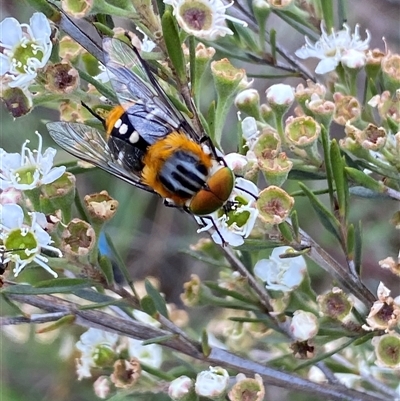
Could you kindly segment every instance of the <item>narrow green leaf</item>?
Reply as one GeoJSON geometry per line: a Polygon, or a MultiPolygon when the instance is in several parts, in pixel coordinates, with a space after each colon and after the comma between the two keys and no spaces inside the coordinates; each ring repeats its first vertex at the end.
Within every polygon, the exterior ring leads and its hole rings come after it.
{"type": "Polygon", "coordinates": [[[346,187],[344,182],[345,180],[343,161],[341,155],[340,149],[336,141],[337,140],[332,140],[330,148],[330,155],[333,175],[335,183],[338,203],[339,207],[339,214],[345,221],[347,220],[346,211],[346,187]]]}
{"type": "Polygon", "coordinates": [[[321,180],[326,179],[326,174],[323,173],[316,170],[314,171],[310,171],[302,170],[298,168],[293,168],[289,173],[288,178],[292,180],[321,180]]]}
{"type": "Polygon", "coordinates": [[[270,38],[271,54],[274,61],[278,60],[277,59],[276,42],[276,31],[275,29],[271,29],[270,32],[270,38]]]}
{"type": "Polygon", "coordinates": [[[78,289],[93,286],[93,282],[88,280],[80,279],[57,279],[53,280],[49,280],[47,285],[39,287],[34,287],[30,285],[19,284],[2,288],[0,292],[10,294],[33,295],[49,294],[60,293],[71,293],[78,289]],[[74,284],[59,285],[57,286],[50,282],[57,280],[75,280],[74,284]]]}
{"type": "Polygon", "coordinates": [[[101,255],[99,258],[99,265],[108,285],[112,284],[114,281],[114,277],[112,264],[109,258],[105,255],[101,255]]]}
{"type": "Polygon", "coordinates": [[[321,125],[321,140],[323,148],[325,164],[326,176],[329,192],[331,207],[333,207],[335,203],[334,194],[334,185],[332,167],[330,157],[330,146],[329,135],[328,131],[325,126],[321,125]]]}
{"type": "Polygon", "coordinates": [[[299,185],[306,195],[324,227],[330,232],[340,241],[340,236],[339,232],[340,224],[338,220],[335,217],[318,199],[303,183],[299,183],[299,185]]]}
{"type": "Polygon", "coordinates": [[[152,285],[150,281],[146,279],[145,282],[145,286],[147,293],[152,299],[158,312],[165,317],[168,318],[168,313],[165,300],[161,295],[157,289],[152,285]]]}
{"type": "Polygon", "coordinates": [[[81,79],[93,85],[100,93],[102,95],[114,103],[118,103],[118,100],[116,95],[114,91],[104,85],[89,74],[85,71],[77,67],[75,67],[77,70],[81,79]]]}
{"type": "Polygon", "coordinates": [[[299,236],[299,226],[298,215],[296,210],[293,210],[291,214],[291,217],[292,227],[295,239],[298,240],[299,236]]]}
{"type": "Polygon", "coordinates": [[[33,285],[33,287],[38,288],[47,288],[51,287],[51,288],[70,287],[72,288],[77,286],[82,287],[82,285],[87,286],[92,286],[93,282],[86,279],[74,278],[54,278],[56,279],[51,279],[38,282],[33,285]]]}
{"type": "Polygon", "coordinates": [[[381,182],[377,181],[368,175],[361,171],[354,168],[349,167],[345,167],[345,171],[348,176],[359,184],[365,187],[378,193],[383,193],[384,191],[384,186],[381,182]]]}
{"type": "Polygon", "coordinates": [[[214,99],[210,104],[207,114],[207,120],[208,134],[213,142],[214,142],[215,136],[215,121],[216,105],[214,99]]]}
{"type": "Polygon", "coordinates": [[[279,230],[285,240],[290,243],[293,241],[293,236],[290,225],[286,222],[284,222],[280,224],[279,223],[278,228],[279,230]]]}
{"type": "Polygon", "coordinates": [[[355,231],[354,226],[353,224],[349,224],[347,231],[347,250],[348,258],[353,260],[354,259],[355,243],[355,231]]]}
{"type": "Polygon", "coordinates": [[[333,4],[332,0],[321,0],[320,3],[324,22],[326,27],[326,31],[331,34],[332,28],[334,28],[334,19],[333,4]]]}
{"type": "Polygon", "coordinates": [[[143,311],[154,318],[158,315],[157,308],[156,309],[155,303],[152,298],[148,295],[145,295],[140,301],[141,309],[142,307],[143,311]]]}
{"type": "Polygon", "coordinates": [[[171,339],[175,338],[178,335],[174,334],[170,334],[162,336],[161,336],[142,341],[142,345],[157,344],[162,344],[171,339]]]}
{"type": "Polygon", "coordinates": [[[72,315],[67,315],[41,329],[36,332],[39,333],[44,333],[52,331],[57,329],[63,326],[70,325],[71,325],[75,322],[76,316],[72,315]]]}
{"type": "Polygon", "coordinates": [[[361,219],[355,229],[354,252],[354,261],[355,269],[359,276],[361,277],[362,255],[362,224],[361,219]]]}
{"type": "Polygon", "coordinates": [[[54,21],[58,21],[60,17],[59,16],[59,12],[56,7],[50,4],[48,0],[25,0],[25,2],[38,11],[41,12],[46,15],[46,17],[54,21]]]}
{"type": "Polygon", "coordinates": [[[93,304],[79,306],[79,310],[86,310],[99,309],[107,307],[111,305],[124,307],[128,307],[129,305],[128,303],[123,300],[120,300],[116,299],[114,300],[108,301],[100,303],[91,303],[93,304]]]}
{"type": "Polygon", "coordinates": [[[206,330],[203,330],[202,335],[201,342],[203,355],[206,357],[208,357],[211,351],[211,347],[209,345],[208,339],[208,335],[206,330]]]}
{"type": "Polygon", "coordinates": [[[235,291],[220,287],[216,282],[210,281],[205,281],[204,284],[209,288],[220,295],[224,296],[228,296],[243,302],[246,304],[258,305],[258,304],[254,299],[250,299],[248,295],[243,295],[235,291]]]}
{"type": "Polygon", "coordinates": [[[176,71],[178,78],[181,83],[187,82],[186,69],[185,61],[181,45],[178,28],[175,20],[172,14],[171,8],[167,8],[164,13],[161,20],[163,34],[168,54],[172,63],[172,64],[176,71]]]}

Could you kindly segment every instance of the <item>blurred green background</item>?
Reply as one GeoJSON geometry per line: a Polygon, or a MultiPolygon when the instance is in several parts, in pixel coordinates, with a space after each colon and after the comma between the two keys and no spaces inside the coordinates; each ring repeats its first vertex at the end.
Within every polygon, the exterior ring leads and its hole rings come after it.
{"type": "MultiPolygon", "coordinates": [[[[179,295],[182,291],[182,285],[194,272],[202,277],[212,279],[216,277],[215,269],[199,262],[185,253],[199,237],[196,224],[190,216],[175,209],[164,207],[160,199],[130,186],[100,171],[96,170],[77,177],[78,189],[81,196],[105,189],[120,202],[117,215],[107,226],[107,232],[112,238],[116,247],[125,260],[133,277],[138,281],[148,276],[154,276],[159,280],[161,289],[168,301],[181,305],[179,295]]],[[[96,399],[89,380],[81,382],[76,381],[74,361],[70,351],[82,330],[78,328],[64,329],[59,339],[49,334],[34,335],[35,327],[25,326],[7,328],[1,333],[0,350],[0,401],[48,401],[56,399],[60,401],[87,401],[96,399]]],[[[399,283],[393,276],[379,268],[378,261],[388,256],[396,257],[400,246],[399,233],[389,224],[389,220],[398,207],[395,202],[386,200],[372,201],[354,198],[351,204],[353,221],[362,220],[364,232],[363,275],[366,285],[374,291],[381,280],[392,289],[394,297],[399,294],[399,283]]],[[[398,1],[349,0],[349,25],[360,23],[362,35],[366,27],[372,34],[372,47],[383,47],[381,39],[384,35],[393,52],[399,51],[399,30],[398,21],[400,6],[398,1]]],[[[46,131],[44,120],[58,120],[58,112],[39,107],[29,115],[14,121],[0,104],[0,146],[9,152],[19,152],[22,144],[26,139],[30,139],[32,147],[36,147],[37,138],[34,134],[36,129],[44,136],[45,146],[54,146],[46,131]]],[[[296,204],[302,228],[341,261],[341,254],[331,236],[325,232],[305,199],[297,198],[296,204]]],[[[0,21],[11,15],[22,22],[28,22],[33,11],[21,0],[0,0],[0,21]]],[[[330,281],[325,281],[320,269],[313,266],[311,277],[320,290],[326,289],[330,281]]],[[[285,400],[286,394],[280,389],[268,389],[266,399],[273,401],[285,400]]],[[[202,324],[204,314],[202,309],[190,310],[190,319],[202,324]]],[[[303,43],[303,38],[293,34],[293,43],[285,44],[296,49],[303,43]]],[[[60,150],[56,160],[61,163],[72,158],[60,150]]],[[[2,317],[10,311],[2,299],[0,305],[2,317]]],[[[296,183],[288,183],[285,188],[290,192],[298,189],[296,183]]],[[[265,87],[275,82],[270,81],[257,87],[262,94],[265,87]]],[[[138,399],[148,400],[153,399],[148,395],[138,399]]],[[[338,137],[343,132],[338,128],[338,137]]]]}

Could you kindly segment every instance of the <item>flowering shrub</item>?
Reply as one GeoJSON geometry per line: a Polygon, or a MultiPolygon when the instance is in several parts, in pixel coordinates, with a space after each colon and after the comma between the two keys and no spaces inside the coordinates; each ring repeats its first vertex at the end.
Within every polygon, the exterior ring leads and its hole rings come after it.
{"type": "Polygon", "coordinates": [[[45,120],[51,138],[76,157],[58,166],[55,147],[43,148],[44,129],[34,150],[27,139],[2,129],[2,147],[21,138],[21,153],[0,149],[0,291],[7,304],[1,324],[13,341],[25,341],[26,322],[38,326],[34,338],[39,342],[50,332],[56,335],[69,374],[73,369],[78,382],[92,385],[90,397],[69,393],[67,399],[92,399],[93,391],[100,399],[148,399],[195,400],[202,399],[239,401],[272,399],[271,386],[318,399],[379,401],[398,397],[398,369],[400,365],[400,302],[399,289],[400,256],[377,253],[378,245],[400,228],[400,216],[394,205],[400,198],[400,57],[384,42],[381,49],[370,49],[373,31],[336,20],[332,1],[258,0],[226,3],[221,0],[165,0],[161,2],[100,0],[28,1],[36,10],[27,25],[9,16],[0,22],[0,95],[6,108],[15,119],[38,111],[37,105],[59,110],[59,122],[45,120]],[[177,222],[140,236],[119,228],[144,213],[138,188],[131,188],[133,199],[113,187],[80,197],[82,174],[92,170],[93,164],[137,187],[161,196],[165,204],[182,210],[198,225],[192,245],[180,245],[189,256],[213,267],[213,280],[207,280],[196,270],[185,284],[160,250],[182,239],[177,222]],[[391,213],[391,221],[381,221],[383,235],[373,232],[373,246],[363,248],[363,225],[381,200],[391,213]],[[160,283],[152,279],[138,280],[129,269],[134,263],[160,267],[160,283]],[[306,43],[292,54],[286,49],[286,33],[274,29],[277,21],[306,43]],[[136,248],[139,261],[126,265],[119,249],[124,242],[136,248]],[[361,274],[366,262],[362,252],[378,270],[376,283],[361,274]],[[182,288],[180,300],[172,299],[162,279],[182,288]],[[113,25],[123,17],[134,32],[113,25]],[[308,71],[309,59],[319,59],[314,72],[308,71]],[[140,248],[150,248],[149,256],[140,261],[140,248]],[[304,212],[301,200],[306,199],[313,211],[304,212]],[[104,36],[102,49],[93,28],[104,36]],[[316,234],[310,220],[325,230],[316,234]],[[233,145],[236,152],[223,152],[233,145]]]}

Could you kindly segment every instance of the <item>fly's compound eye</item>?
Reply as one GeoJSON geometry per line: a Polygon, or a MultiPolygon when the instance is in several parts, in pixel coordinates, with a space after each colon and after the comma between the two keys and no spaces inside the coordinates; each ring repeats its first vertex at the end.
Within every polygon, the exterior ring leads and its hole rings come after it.
{"type": "Polygon", "coordinates": [[[234,187],[235,177],[232,171],[227,166],[220,169],[209,178],[207,182],[207,188],[202,189],[194,195],[189,205],[189,209],[193,214],[201,216],[213,213],[225,204],[231,194],[234,187]]]}

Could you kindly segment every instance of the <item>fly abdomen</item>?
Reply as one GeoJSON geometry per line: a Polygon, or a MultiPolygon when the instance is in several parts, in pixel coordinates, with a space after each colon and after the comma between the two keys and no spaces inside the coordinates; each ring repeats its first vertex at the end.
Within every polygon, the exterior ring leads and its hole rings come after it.
{"type": "Polygon", "coordinates": [[[186,151],[176,151],[166,160],[159,173],[159,179],[163,186],[170,192],[182,198],[186,199],[190,198],[206,185],[208,173],[208,169],[195,154],[190,153],[186,151]]]}

